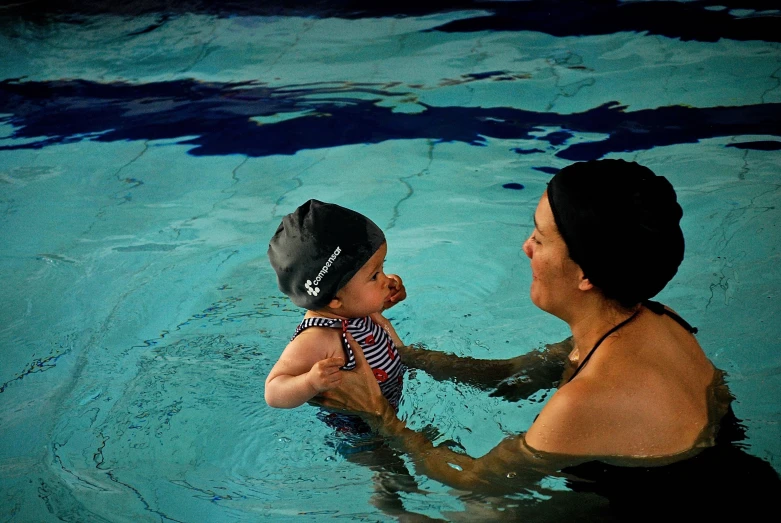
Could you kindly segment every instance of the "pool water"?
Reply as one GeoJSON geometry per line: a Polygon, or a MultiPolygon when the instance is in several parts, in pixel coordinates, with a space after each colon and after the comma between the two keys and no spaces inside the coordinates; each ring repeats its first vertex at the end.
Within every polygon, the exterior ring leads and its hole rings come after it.
{"type": "MultiPolygon", "coordinates": [[[[388,313],[404,341],[455,354],[487,358],[512,357],[567,337],[566,324],[536,309],[527,298],[531,275],[521,245],[531,229],[534,207],[552,173],[576,160],[617,157],[645,164],[674,183],[683,207],[687,254],[677,276],[658,297],[699,328],[698,339],[715,365],[727,372],[737,415],[747,427],[746,451],[781,471],[781,320],[780,314],[781,60],[778,27],[781,11],[771,2],[570,2],[460,2],[444,8],[277,3],[131,2],[119,9],[106,2],[21,3],[0,6],[0,350],[0,515],[3,522],[144,521],[216,522],[314,520],[501,520],[512,501],[476,500],[416,473],[403,456],[384,457],[386,470],[344,453],[312,407],[273,411],[263,401],[264,379],[303,314],[278,289],[265,251],[281,217],[311,197],[364,212],[385,230],[390,245],[385,269],[403,276],[410,297],[388,313]],[[378,504],[377,491],[394,500],[395,506],[378,504]]],[[[482,456],[505,436],[526,430],[551,390],[515,404],[455,382],[437,382],[421,372],[408,374],[400,413],[412,428],[431,430],[436,442],[455,441],[471,456],[482,456]]]]}

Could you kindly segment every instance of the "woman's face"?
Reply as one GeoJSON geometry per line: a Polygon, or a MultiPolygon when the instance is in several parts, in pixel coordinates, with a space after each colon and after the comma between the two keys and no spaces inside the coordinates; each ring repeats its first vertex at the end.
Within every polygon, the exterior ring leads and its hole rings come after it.
{"type": "Polygon", "coordinates": [[[531,300],[537,307],[558,317],[565,317],[567,308],[572,302],[571,298],[575,296],[583,277],[581,269],[569,256],[567,247],[556,226],[546,191],[540,199],[534,215],[535,229],[523,246],[524,251],[531,261],[532,281],[530,292],[531,300]]]}

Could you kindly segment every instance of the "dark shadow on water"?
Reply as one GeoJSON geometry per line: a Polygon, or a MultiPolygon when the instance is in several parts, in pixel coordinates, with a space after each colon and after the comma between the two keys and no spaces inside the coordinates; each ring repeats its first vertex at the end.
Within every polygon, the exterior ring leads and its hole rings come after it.
{"type": "Polygon", "coordinates": [[[690,40],[714,42],[720,39],[781,41],[781,33],[778,29],[778,3],[771,0],[734,0],[687,2],[677,1],[563,0],[488,1],[470,0],[415,2],[299,1],[270,0],[264,1],[242,0],[128,0],[121,2],[110,0],[17,0],[0,7],[0,18],[28,20],[42,24],[55,20],[83,24],[86,17],[109,14],[131,17],[157,15],[157,22],[134,34],[141,34],[155,30],[174,18],[186,14],[198,14],[221,17],[252,16],[295,16],[299,17],[359,19],[363,18],[428,16],[436,13],[465,12],[461,19],[443,24],[431,30],[449,32],[501,31],[534,31],[557,36],[582,36],[610,34],[627,31],[690,40]]]}
{"type": "MultiPolygon", "coordinates": [[[[703,139],[747,135],[781,136],[781,104],[773,103],[727,107],[667,106],[630,112],[616,101],[571,115],[501,107],[494,108],[418,105],[420,112],[395,112],[387,103],[415,95],[396,85],[339,83],[295,85],[272,87],[259,82],[209,83],[187,80],[138,84],[96,82],[81,80],[34,82],[7,80],[0,82],[0,121],[14,126],[10,136],[0,141],[0,150],[32,149],[87,140],[98,142],[168,140],[191,146],[189,153],[196,156],[241,155],[252,157],[295,154],[301,150],[418,139],[484,146],[487,138],[526,140],[540,146],[516,150],[524,156],[546,151],[566,160],[578,161],[601,158],[610,153],[645,150],[660,146],[698,142],[703,139]],[[591,140],[571,140],[577,132],[605,135],[591,140]]],[[[735,147],[772,151],[776,143],[750,138],[735,147]]],[[[492,78],[504,78],[502,72],[494,72],[492,78]]],[[[539,165],[539,169],[547,173],[552,168],[539,165]]]]}

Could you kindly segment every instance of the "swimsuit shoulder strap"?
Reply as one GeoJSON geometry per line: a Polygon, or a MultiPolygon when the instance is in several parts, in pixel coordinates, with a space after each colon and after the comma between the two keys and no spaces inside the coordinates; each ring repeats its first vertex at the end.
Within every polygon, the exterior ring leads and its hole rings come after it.
{"type": "Polygon", "coordinates": [[[676,313],[670,310],[660,303],[652,300],[647,300],[642,303],[647,308],[658,315],[662,315],[663,314],[669,316],[690,333],[695,334],[698,332],[698,328],[694,327],[676,313]]]}
{"type": "Polygon", "coordinates": [[[573,374],[568,381],[572,381],[575,377],[586,364],[597,349],[606,338],[615,332],[635,318],[639,312],[640,308],[629,317],[620,323],[616,325],[606,332],[596,343],[592,349],[589,353],[584,359],[582,363],[578,366],[573,374]]]}
{"type": "MultiPolygon", "coordinates": [[[[692,326],[676,313],[668,309],[661,303],[649,300],[642,302],[646,308],[659,315],[665,314],[674,320],[690,333],[694,334],[698,332],[697,328],[692,326]]],[[[609,336],[625,325],[630,321],[638,314],[640,309],[638,309],[634,314],[609,330],[606,334],[601,337],[580,365],[576,369],[568,381],[572,381],[579,372],[586,364],[590,358],[603,341],[609,336]]]]}
{"type": "Polygon", "coordinates": [[[339,325],[341,320],[329,318],[314,317],[310,318],[304,318],[297,327],[294,334],[291,339],[295,339],[299,334],[308,328],[313,327],[321,327],[334,328],[341,325],[339,325]]]}
{"type": "Polygon", "coordinates": [[[349,324],[349,320],[343,320],[331,318],[323,318],[315,317],[313,318],[304,318],[298,326],[291,340],[298,336],[302,332],[306,329],[312,327],[340,328],[342,344],[345,355],[346,364],[341,369],[350,370],[354,368],[356,364],[354,354],[350,346],[346,336],[349,324]]]}

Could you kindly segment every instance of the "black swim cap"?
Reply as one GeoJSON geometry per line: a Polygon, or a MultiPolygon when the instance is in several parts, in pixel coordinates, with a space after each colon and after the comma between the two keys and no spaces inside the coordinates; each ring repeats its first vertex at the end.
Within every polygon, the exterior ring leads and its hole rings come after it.
{"type": "Polygon", "coordinates": [[[317,310],[326,306],[336,294],[374,254],[385,241],[385,235],[376,224],[361,214],[337,205],[316,200],[309,200],[283,219],[269,244],[268,257],[277,275],[279,289],[292,299],[294,304],[310,310],[317,310]]]}
{"type": "Polygon", "coordinates": [[[684,255],[684,239],[680,223],[683,212],[677,201],[676,193],[667,179],[636,163],[622,160],[594,160],[569,165],[557,173],[548,184],[547,193],[556,224],[573,260],[580,266],[587,278],[609,298],[617,300],[623,307],[631,307],[658,294],[676,273],[684,255]]]}

